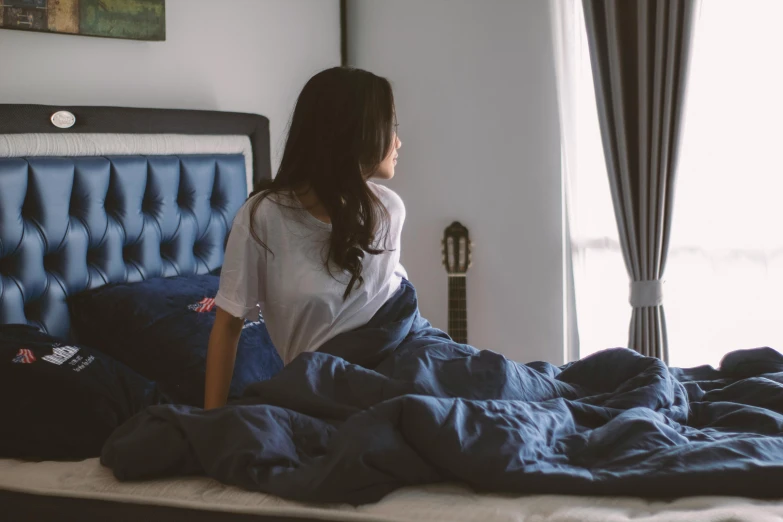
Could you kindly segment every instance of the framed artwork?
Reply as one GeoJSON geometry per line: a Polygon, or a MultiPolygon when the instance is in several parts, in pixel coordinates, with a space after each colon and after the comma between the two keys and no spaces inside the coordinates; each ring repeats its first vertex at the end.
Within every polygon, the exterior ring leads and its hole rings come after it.
{"type": "Polygon", "coordinates": [[[165,41],[165,0],[0,0],[0,29],[9,29],[140,40],[165,41]]]}

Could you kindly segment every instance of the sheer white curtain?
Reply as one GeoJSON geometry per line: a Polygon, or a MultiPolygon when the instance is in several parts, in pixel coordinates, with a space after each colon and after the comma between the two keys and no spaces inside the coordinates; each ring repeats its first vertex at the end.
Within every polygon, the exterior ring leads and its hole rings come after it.
{"type": "MultiPolygon", "coordinates": [[[[694,49],[669,253],[665,275],[664,300],[667,316],[670,362],[673,366],[716,365],[727,351],[766,345],[783,350],[783,164],[780,159],[783,148],[783,32],[779,28],[783,12],[782,0],[710,0],[702,2],[694,49]]],[[[556,35],[562,126],[571,135],[564,143],[565,182],[581,356],[626,343],[631,309],[628,303],[628,280],[621,255],[601,144],[589,58],[580,0],[555,0],[554,25],[574,27],[570,34],[556,35]]]]}

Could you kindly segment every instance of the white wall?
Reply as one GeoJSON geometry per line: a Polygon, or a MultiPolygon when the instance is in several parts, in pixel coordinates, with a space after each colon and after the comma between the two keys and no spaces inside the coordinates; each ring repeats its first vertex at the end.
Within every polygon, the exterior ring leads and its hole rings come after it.
{"type": "Polygon", "coordinates": [[[0,30],[0,103],[74,104],[169,108],[206,109],[259,113],[270,118],[274,169],[278,165],[286,126],[297,95],[308,78],[319,70],[340,64],[339,0],[166,0],[167,33],[165,42],[143,42],[5,30],[0,30]]]}
{"type": "Polygon", "coordinates": [[[468,341],[479,348],[492,349],[519,361],[546,360],[557,364],[563,361],[562,209],[557,104],[548,2],[541,0],[348,0],[348,46],[350,63],[390,78],[395,90],[402,145],[396,178],[388,184],[402,196],[408,210],[402,248],[403,262],[419,292],[421,312],[438,327],[446,328],[447,278],[441,263],[440,242],[444,229],[452,220],[461,220],[469,229],[474,241],[474,265],[468,274],[468,341]]]}

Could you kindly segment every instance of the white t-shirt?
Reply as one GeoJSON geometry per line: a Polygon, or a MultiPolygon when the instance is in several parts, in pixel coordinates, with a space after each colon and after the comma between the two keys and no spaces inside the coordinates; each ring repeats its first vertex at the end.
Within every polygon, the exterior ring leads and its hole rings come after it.
{"type": "Polygon", "coordinates": [[[272,252],[267,252],[252,236],[249,228],[251,202],[246,202],[235,217],[227,244],[218,293],[215,300],[216,305],[235,317],[256,321],[260,310],[272,341],[286,365],[300,353],[316,350],[324,343],[340,333],[354,329],[365,324],[398,289],[406,273],[400,262],[400,238],[405,216],[405,207],[399,196],[387,187],[368,182],[388,211],[390,219],[388,237],[385,244],[378,244],[386,251],[378,255],[365,254],[362,274],[364,281],[362,285],[355,284],[347,299],[342,300],[350,276],[333,268],[331,275],[324,266],[331,226],[317,219],[306,210],[295,196],[274,195],[266,197],[255,212],[255,231],[272,252]]]}

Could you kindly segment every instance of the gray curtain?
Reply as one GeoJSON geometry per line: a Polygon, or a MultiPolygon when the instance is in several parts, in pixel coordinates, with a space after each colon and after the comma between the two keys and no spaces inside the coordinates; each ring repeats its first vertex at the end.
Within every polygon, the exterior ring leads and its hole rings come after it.
{"type": "Polygon", "coordinates": [[[670,233],[679,142],[681,135],[684,98],[693,29],[699,0],[583,0],[584,10],[602,139],[622,251],[630,279],[630,303],[632,307],[629,346],[644,355],[668,360],[665,317],[662,301],[662,281],[670,233]]]}

